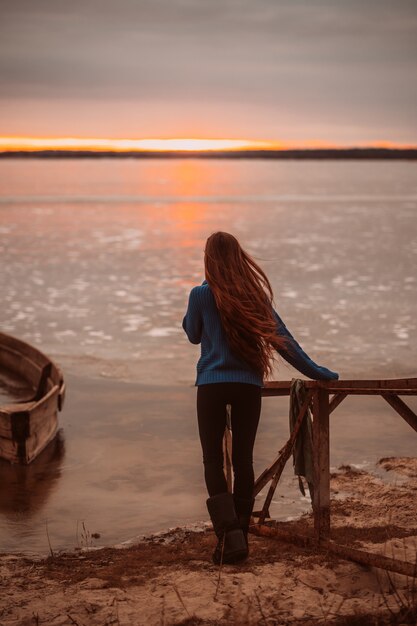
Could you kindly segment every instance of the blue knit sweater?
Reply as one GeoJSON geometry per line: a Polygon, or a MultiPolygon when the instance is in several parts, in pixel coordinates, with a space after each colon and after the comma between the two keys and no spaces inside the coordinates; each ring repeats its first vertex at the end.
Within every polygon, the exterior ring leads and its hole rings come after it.
{"type": "MultiPolygon", "coordinates": [[[[197,364],[197,374],[196,385],[202,385],[214,383],[233,382],[247,383],[259,386],[263,385],[262,377],[247,364],[232,353],[228,345],[214,297],[208,284],[205,280],[202,285],[193,288],[190,293],[187,312],[183,320],[183,327],[191,343],[196,344],[201,343],[201,356],[197,364]]],[[[309,378],[327,380],[338,378],[338,374],[313,362],[294,339],[275,310],[274,315],[277,322],[277,334],[288,338],[288,344],[285,349],[278,350],[279,354],[296,369],[309,378]]]]}

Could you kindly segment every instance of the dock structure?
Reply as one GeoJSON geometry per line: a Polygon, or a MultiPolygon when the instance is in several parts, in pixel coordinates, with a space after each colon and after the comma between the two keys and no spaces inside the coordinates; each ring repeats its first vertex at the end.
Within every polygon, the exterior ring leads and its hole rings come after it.
{"type": "MultiPolygon", "coordinates": [[[[330,415],[348,395],[368,395],[381,396],[417,433],[417,415],[400,396],[417,396],[417,377],[389,380],[371,380],[303,381],[306,392],[305,398],[300,408],[290,437],[270,466],[265,469],[255,482],[254,494],[255,498],[269,482],[270,484],[265,501],[260,511],[254,513],[254,517],[258,521],[250,528],[257,534],[275,537],[301,545],[332,552],[344,558],[350,559],[361,563],[412,576],[417,575],[417,564],[393,559],[340,544],[331,539],[330,476],[330,415]],[[269,515],[269,507],[285,465],[292,453],[298,433],[308,409],[311,411],[313,424],[313,451],[314,485],[312,502],[314,522],[314,536],[297,535],[265,524],[265,520],[269,515]]],[[[292,381],[272,381],[264,384],[263,397],[280,396],[290,396],[292,381]]],[[[226,466],[229,478],[231,475],[229,466],[231,457],[229,431],[227,441],[226,466]]]]}

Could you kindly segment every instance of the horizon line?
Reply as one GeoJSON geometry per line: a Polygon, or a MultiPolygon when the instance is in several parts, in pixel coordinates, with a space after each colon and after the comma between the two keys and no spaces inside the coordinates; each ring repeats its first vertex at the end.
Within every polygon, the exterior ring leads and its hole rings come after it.
{"type": "Polygon", "coordinates": [[[386,141],[366,142],[359,142],[355,144],[338,144],[316,140],[310,140],[302,143],[298,142],[286,142],[274,140],[261,140],[217,138],[158,138],[136,139],[57,137],[32,137],[2,136],[0,140],[0,152],[24,152],[55,151],[75,152],[80,151],[95,153],[106,152],[150,152],[185,152],[226,152],[269,151],[308,150],[341,150],[364,149],[381,149],[404,150],[417,148],[417,144],[409,144],[386,141]]]}

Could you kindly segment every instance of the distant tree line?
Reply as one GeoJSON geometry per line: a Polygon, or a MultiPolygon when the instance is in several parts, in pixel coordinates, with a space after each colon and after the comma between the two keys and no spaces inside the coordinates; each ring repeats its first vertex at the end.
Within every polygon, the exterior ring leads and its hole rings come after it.
{"type": "Polygon", "coordinates": [[[0,158],[39,158],[48,159],[64,158],[79,159],[128,158],[149,159],[168,158],[173,159],[182,158],[228,159],[297,159],[302,160],[315,159],[374,160],[381,160],[385,159],[394,160],[400,159],[405,160],[417,160],[417,148],[396,149],[392,148],[378,148],[363,148],[315,149],[253,150],[232,151],[222,150],[198,151],[96,151],[82,150],[78,151],[68,150],[11,151],[0,152],[0,158]]]}

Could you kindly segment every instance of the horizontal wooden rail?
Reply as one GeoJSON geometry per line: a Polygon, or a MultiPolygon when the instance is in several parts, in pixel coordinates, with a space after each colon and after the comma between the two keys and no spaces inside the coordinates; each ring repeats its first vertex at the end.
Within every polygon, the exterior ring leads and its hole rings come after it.
{"type": "MultiPolygon", "coordinates": [[[[363,392],[372,392],[377,394],[381,391],[387,391],[399,394],[406,392],[417,393],[417,378],[404,378],[402,379],[355,380],[333,380],[329,381],[319,380],[307,380],[303,381],[306,388],[323,388],[332,393],[344,392],[348,393],[363,392]]],[[[268,381],[264,383],[263,391],[263,395],[289,395],[291,386],[291,381],[268,381]]]]}

